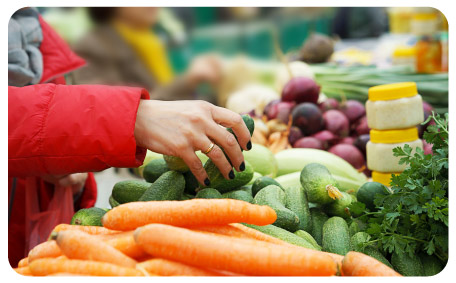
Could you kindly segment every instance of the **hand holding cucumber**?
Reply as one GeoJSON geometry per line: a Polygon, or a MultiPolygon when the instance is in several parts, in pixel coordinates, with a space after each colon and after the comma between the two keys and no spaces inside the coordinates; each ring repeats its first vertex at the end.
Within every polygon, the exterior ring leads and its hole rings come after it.
{"type": "Polygon", "coordinates": [[[241,149],[249,150],[251,146],[249,131],[240,115],[224,108],[216,106],[204,101],[165,101],[141,100],[138,108],[134,134],[138,146],[150,149],[155,152],[179,157],[183,159],[200,183],[208,186],[210,182],[208,176],[195,152],[199,150],[203,152],[210,151],[206,154],[213,161],[225,178],[230,179],[234,174],[232,164],[237,171],[243,171],[245,167],[244,159],[241,149]],[[236,137],[224,128],[231,128],[236,137]],[[226,157],[221,148],[226,152],[226,157]]]}

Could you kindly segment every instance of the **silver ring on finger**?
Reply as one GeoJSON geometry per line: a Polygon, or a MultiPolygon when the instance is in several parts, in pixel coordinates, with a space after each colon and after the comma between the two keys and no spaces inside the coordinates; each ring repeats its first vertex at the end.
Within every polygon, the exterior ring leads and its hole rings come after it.
{"type": "Polygon", "coordinates": [[[204,151],[202,152],[207,155],[214,149],[215,145],[214,143],[211,143],[208,148],[204,151]]]}

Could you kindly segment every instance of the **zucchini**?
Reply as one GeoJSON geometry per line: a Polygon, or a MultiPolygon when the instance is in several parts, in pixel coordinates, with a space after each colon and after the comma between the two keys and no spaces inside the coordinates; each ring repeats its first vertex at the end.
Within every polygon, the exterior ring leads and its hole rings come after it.
{"type": "Polygon", "coordinates": [[[286,201],[286,208],[292,211],[298,216],[299,220],[299,229],[310,233],[312,227],[312,223],[308,204],[306,195],[303,188],[300,186],[296,186],[294,187],[288,187],[285,189],[286,201]]]}
{"type": "Polygon", "coordinates": [[[340,255],[344,255],[350,251],[350,239],[348,226],[345,220],[340,217],[335,216],[328,219],[323,226],[322,243],[323,250],[327,252],[335,253],[340,255]]]}
{"type": "Polygon", "coordinates": [[[342,197],[341,192],[337,189],[338,184],[332,176],[326,167],[320,164],[316,163],[312,163],[307,165],[303,168],[301,172],[300,179],[301,184],[305,191],[307,195],[308,201],[314,203],[322,205],[328,204],[342,197]]]}
{"type": "Polygon", "coordinates": [[[309,209],[311,215],[312,227],[311,232],[310,232],[313,237],[317,242],[320,245],[322,245],[322,240],[323,226],[328,219],[329,219],[327,215],[319,208],[318,207],[314,207],[309,209]]]}
{"type": "Polygon", "coordinates": [[[263,205],[267,205],[274,209],[277,215],[277,220],[272,224],[274,225],[287,230],[293,232],[299,229],[299,219],[297,215],[292,211],[285,207],[286,200],[286,196],[282,189],[275,185],[269,185],[256,194],[254,198],[254,204],[263,205]]]}

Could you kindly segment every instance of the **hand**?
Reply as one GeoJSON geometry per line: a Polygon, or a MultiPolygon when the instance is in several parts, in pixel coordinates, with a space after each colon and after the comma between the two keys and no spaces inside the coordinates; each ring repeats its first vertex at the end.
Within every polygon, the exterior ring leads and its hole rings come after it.
{"type": "Polygon", "coordinates": [[[222,74],[222,68],[220,59],[214,55],[206,55],[197,57],[192,61],[190,66],[184,76],[185,76],[191,86],[195,87],[199,84],[203,82],[207,82],[211,84],[215,84],[220,81],[222,74]]]}
{"type": "Polygon", "coordinates": [[[201,101],[165,101],[141,100],[138,109],[135,127],[135,137],[137,145],[162,154],[181,157],[201,184],[208,186],[209,179],[200,160],[194,152],[198,150],[206,151],[213,141],[216,144],[208,156],[215,164],[223,175],[228,179],[230,175],[234,176],[234,172],[230,174],[232,167],[223,153],[219,146],[223,148],[237,171],[241,171],[240,168],[244,161],[240,146],[247,151],[247,145],[250,141],[250,134],[240,115],[227,109],[215,106],[207,102],[201,101]],[[231,127],[238,138],[239,144],[233,135],[228,132],[224,127],[231,127]]]}
{"type": "Polygon", "coordinates": [[[47,182],[51,183],[55,185],[59,185],[63,187],[66,187],[71,186],[72,188],[73,195],[75,195],[81,192],[84,187],[86,180],[88,176],[88,173],[74,173],[76,174],[62,175],[52,175],[42,176],[43,179],[47,182]]]}

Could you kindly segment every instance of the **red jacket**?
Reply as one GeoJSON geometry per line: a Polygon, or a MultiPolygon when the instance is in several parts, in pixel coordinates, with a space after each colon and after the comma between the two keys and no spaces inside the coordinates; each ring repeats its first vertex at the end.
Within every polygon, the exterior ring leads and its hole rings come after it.
{"type": "MultiPolygon", "coordinates": [[[[144,89],[128,87],[114,87],[94,85],[66,86],[62,75],[82,66],[85,62],[71,51],[65,42],[40,18],[43,35],[43,40],[40,47],[43,57],[43,74],[41,84],[23,87],[8,87],[8,165],[9,185],[8,194],[10,215],[8,233],[9,261],[12,266],[16,266],[18,261],[27,255],[25,224],[27,220],[25,216],[25,178],[35,186],[38,193],[39,210],[45,211],[54,193],[54,186],[43,181],[39,176],[47,174],[54,175],[98,171],[111,167],[136,167],[142,164],[146,150],[135,145],[134,130],[137,109],[140,99],[149,99],[149,93],[144,89]],[[17,181],[14,197],[11,190],[13,178],[17,181]]],[[[92,207],[96,200],[96,184],[92,173],[89,173],[84,192],[74,208],[92,207]]]]}

